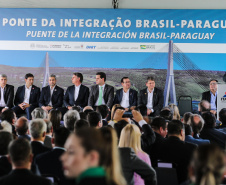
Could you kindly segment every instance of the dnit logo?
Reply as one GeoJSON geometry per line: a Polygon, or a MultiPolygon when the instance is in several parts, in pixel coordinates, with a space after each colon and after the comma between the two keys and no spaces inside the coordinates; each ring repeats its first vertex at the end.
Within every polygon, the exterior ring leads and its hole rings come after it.
{"type": "Polygon", "coordinates": [[[86,46],[86,49],[96,49],[96,46],[86,46]]]}
{"type": "Polygon", "coordinates": [[[222,102],[226,102],[226,91],[225,94],[222,98],[221,96],[221,100],[222,102]]]}

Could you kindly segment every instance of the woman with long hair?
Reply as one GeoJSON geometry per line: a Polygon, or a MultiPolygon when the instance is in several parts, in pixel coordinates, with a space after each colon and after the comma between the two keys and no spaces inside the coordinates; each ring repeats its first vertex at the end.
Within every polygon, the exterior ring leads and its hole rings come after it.
{"type": "Polygon", "coordinates": [[[179,110],[177,106],[174,104],[169,104],[169,106],[173,111],[173,119],[178,120],[182,119],[180,117],[180,115],[179,110]]]}
{"type": "Polygon", "coordinates": [[[62,119],[62,113],[58,110],[54,109],[50,111],[49,114],[49,119],[51,122],[53,126],[53,131],[56,131],[54,130],[60,127],[61,117],[62,119]]]}

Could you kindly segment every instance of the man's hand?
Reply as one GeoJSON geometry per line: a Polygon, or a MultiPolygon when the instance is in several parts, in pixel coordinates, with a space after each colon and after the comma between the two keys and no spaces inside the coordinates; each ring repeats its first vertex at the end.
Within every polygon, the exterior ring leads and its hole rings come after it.
{"type": "Polygon", "coordinates": [[[147,109],[147,115],[149,115],[153,112],[152,111],[151,109],[147,109]]]}
{"type": "Polygon", "coordinates": [[[30,104],[27,103],[23,103],[23,105],[24,109],[22,110],[27,109],[25,108],[30,107],[30,104]]]}
{"type": "Polygon", "coordinates": [[[133,117],[133,118],[138,124],[139,122],[139,121],[143,120],[143,117],[140,112],[139,112],[135,110],[132,111],[133,117]]]}
{"type": "Polygon", "coordinates": [[[1,112],[3,112],[9,108],[5,108],[1,110],[3,111],[1,112]]]}
{"type": "Polygon", "coordinates": [[[118,109],[117,109],[114,115],[113,119],[118,122],[118,121],[122,120],[122,117],[125,111],[126,110],[118,109]]]}
{"type": "Polygon", "coordinates": [[[135,110],[136,106],[134,106],[130,107],[131,112],[133,110],[135,110]]]}
{"type": "Polygon", "coordinates": [[[24,104],[25,103],[22,103],[18,105],[23,111],[25,109],[24,104]]]}
{"type": "Polygon", "coordinates": [[[125,108],[125,111],[129,111],[129,108],[125,108]]]}
{"type": "Polygon", "coordinates": [[[51,106],[46,106],[46,110],[48,111],[54,108],[51,106]]]}
{"type": "Polygon", "coordinates": [[[216,111],[215,110],[211,110],[209,111],[215,115],[216,113],[216,111]]]}

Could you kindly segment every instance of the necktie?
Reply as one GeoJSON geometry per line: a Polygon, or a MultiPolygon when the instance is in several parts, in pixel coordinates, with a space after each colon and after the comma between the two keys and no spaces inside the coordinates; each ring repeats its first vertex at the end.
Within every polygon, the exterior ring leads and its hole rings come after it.
{"type": "Polygon", "coordinates": [[[100,87],[99,96],[98,105],[102,105],[102,97],[103,91],[103,87],[100,87]]]}

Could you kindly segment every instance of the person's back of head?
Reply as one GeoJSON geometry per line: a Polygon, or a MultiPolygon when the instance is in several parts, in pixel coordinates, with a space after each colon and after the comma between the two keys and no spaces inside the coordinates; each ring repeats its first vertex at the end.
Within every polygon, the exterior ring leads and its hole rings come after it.
{"type": "Polygon", "coordinates": [[[204,126],[204,128],[214,128],[216,124],[216,118],[214,114],[210,112],[204,112],[203,114],[202,112],[202,117],[205,123],[204,126]]]}
{"type": "Polygon", "coordinates": [[[38,107],[39,108],[35,108],[31,113],[32,119],[39,119],[37,118],[43,119],[47,119],[47,115],[46,110],[45,112],[42,108],[38,107]]]}
{"type": "Polygon", "coordinates": [[[79,112],[80,118],[80,119],[87,120],[87,116],[86,113],[82,112],[79,112]]]}
{"type": "Polygon", "coordinates": [[[53,128],[54,132],[55,130],[56,129],[60,127],[60,123],[62,116],[62,112],[61,114],[60,110],[58,110],[54,109],[50,111],[49,116],[49,120],[51,121],[53,128]]]}
{"type": "Polygon", "coordinates": [[[194,133],[194,135],[199,134],[203,128],[204,124],[204,120],[203,119],[200,115],[196,114],[193,114],[189,119],[187,123],[187,124],[191,126],[194,133]]]}
{"type": "Polygon", "coordinates": [[[52,123],[50,120],[46,119],[44,119],[45,122],[47,127],[46,132],[48,134],[52,133],[53,130],[52,123]]]}
{"type": "Polygon", "coordinates": [[[7,121],[5,120],[1,122],[0,125],[0,131],[5,131],[11,133],[12,133],[12,125],[7,121]]]}
{"type": "Polygon", "coordinates": [[[101,114],[102,118],[102,119],[106,119],[108,115],[109,111],[107,106],[105,105],[99,105],[98,107],[97,105],[96,112],[97,112],[101,114]]]}
{"type": "Polygon", "coordinates": [[[184,139],[185,136],[184,129],[184,124],[179,120],[172,120],[172,121],[168,123],[168,134],[169,138],[171,136],[175,136],[181,138],[179,139],[184,141],[185,137],[184,139]]]}
{"type": "Polygon", "coordinates": [[[0,131],[0,156],[7,155],[8,153],[8,147],[9,143],[13,140],[13,135],[11,133],[4,131],[0,131]]]}
{"type": "Polygon", "coordinates": [[[128,124],[130,123],[125,120],[121,120],[119,121],[118,122],[114,124],[114,130],[115,128],[117,135],[119,141],[120,138],[122,129],[128,124]]]}
{"type": "Polygon", "coordinates": [[[88,123],[89,122],[83,119],[79,119],[81,120],[77,120],[75,123],[74,128],[75,130],[78,129],[90,127],[90,124],[88,123]]]}
{"type": "Polygon", "coordinates": [[[53,135],[54,139],[54,142],[55,146],[60,147],[64,147],[64,145],[67,139],[70,134],[70,132],[67,128],[63,127],[59,127],[61,128],[57,128],[54,133],[53,135]]]}
{"type": "Polygon", "coordinates": [[[44,120],[42,119],[35,119],[31,121],[29,125],[29,131],[31,135],[33,141],[34,140],[38,140],[42,141],[40,140],[44,141],[47,128],[47,126],[44,120]]]}
{"type": "Polygon", "coordinates": [[[14,111],[12,109],[9,109],[5,110],[3,113],[2,111],[1,118],[2,123],[3,121],[7,121],[8,123],[13,124],[16,119],[16,117],[14,111]]]}
{"type": "Polygon", "coordinates": [[[87,110],[84,110],[85,115],[86,113],[86,120],[87,118],[87,117],[90,112],[94,112],[94,110],[90,109],[86,109],[87,110]]]}
{"type": "Polygon", "coordinates": [[[163,108],[160,112],[160,117],[162,117],[169,121],[171,121],[173,118],[173,112],[171,108],[168,108],[167,107],[163,108]]]}
{"type": "Polygon", "coordinates": [[[10,143],[8,148],[10,160],[14,169],[17,168],[23,168],[30,169],[31,161],[32,163],[32,153],[30,144],[28,140],[23,138],[18,138],[20,139],[15,140],[10,143]]]}
{"type": "Polygon", "coordinates": [[[210,103],[208,101],[204,100],[200,101],[200,102],[198,106],[199,111],[201,112],[210,111],[211,107],[210,103]]]}
{"type": "Polygon", "coordinates": [[[81,111],[81,108],[78,106],[74,106],[73,105],[72,110],[75,110],[79,112],[81,111]]]}
{"type": "Polygon", "coordinates": [[[165,138],[167,134],[167,123],[165,119],[161,117],[155,117],[152,121],[151,126],[153,130],[161,135],[161,136],[165,138]]]}
{"type": "Polygon", "coordinates": [[[96,127],[94,128],[98,127],[102,127],[102,119],[101,114],[94,111],[92,112],[90,112],[87,116],[87,120],[90,125],[90,127],[96,127]]]}
{"type": "Polygon", "coordinates": [[[185,136],[192,135],[193,131],[192,132],[192,127],[190,125],[186,124],[184,124],[185,132],[185,136]]]}
{"type": "Polygon", "coordinates": [[[223,175],[225,166],[225,154],[218,146],[211,144],[207,145],[202,145],[198,147],[194,154],[190,167],[190,173],[189,173],[194,184],[205,185],[220,185],[222,180],[223,175]]]}
{"type": "Polygon", "coordinates": [[[188,123],[188,121],[193,114],[190,112],[186,112],[185,114],[184,112],[183,119],[183,123],[186,124],[188,123]]]}
{"type": "Polygon", "coordinates": [[[135,109],[136,110],[140,112],[142,116],[147,116],[147,106],[142,104],[142,105],[137,106],[135,109]]]}
{"type": "Polygon", "coordinates": [[[173,119],[180,120],[180,115],[178,107],[174,104],[169,104],[169,106],[173,111],[173,119]]]}
{"type": "Polygon", "coordinates": [[[219,120],[223,123],[221,124],[226,125],[226,108],[222,108],[219,113],[219,120]]]}
{"type": "Polygon", "coordinates": [[[25,135],[27,133],[28,129],[28,125],[29,123],[27,118],[25,117],[20,117],[17,121],[15,125],[16,133],[17,131],[18,135],[25,135]]]}
{"type": "Polygon", "coordinates": [[[71,131],[71,133],[74,129],[74,125],[76,121],[80,119],[80,115],[79,115],[78,111],[74,110],[69,110],[69,112],[68,110],[64,116],[64,123],[65,127],[71,131]]]}

